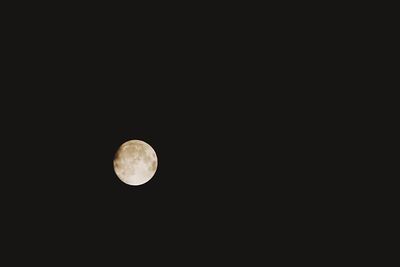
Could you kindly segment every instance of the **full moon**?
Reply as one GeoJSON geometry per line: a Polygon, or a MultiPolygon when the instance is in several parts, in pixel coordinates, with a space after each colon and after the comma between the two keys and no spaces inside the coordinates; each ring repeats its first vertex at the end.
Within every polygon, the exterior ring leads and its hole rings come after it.
{"type": "Polygon", "coordinates": [[[154,175],[157,169],[158,161],[156,154],[153,148],[148,144],[142,141],[138,140],[130,140],[121,145],[117,151],[113,163],[115,172],[120,180],[125,183],[129,185],[141,185],[149,181],[154,175]]]}

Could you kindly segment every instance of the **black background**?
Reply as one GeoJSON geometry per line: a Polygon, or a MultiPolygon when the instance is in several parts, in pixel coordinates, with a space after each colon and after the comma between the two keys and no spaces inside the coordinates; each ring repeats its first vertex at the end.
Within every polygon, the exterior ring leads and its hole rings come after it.
{"type": "MultiPolygon", "coordinates": [[[[330,175],[330,169],[324,169],[324,161],[319,156],[325,145],[324,134],[332,129],[322,123],[332,115],[318,112],[327,102],[322,94],[317,102],[310,100],[320,93],[311,89],[323,83],[324,72],[318,73],[319,60],[303,59],[301,42],[293,48],[292,43],[307,35],[288,35],[274,27],[264,28],[254,16],[251,26],[244,26],[243,22],[210,24],[173,19],[156,23],[149,18],[140,24],[126,16],[118,17],[114,21],[88,19],[83,23],[73,24],[67,17],[53,24],[57,12],[51,19],[36,18],[35,23],[9,22],[19,30],[12,31],[7,54],[11,57],[4,75],[9,81],[3,100],[4,145],[7,149],[7,174],[1,187],[5,230],[10,251],[23,251],[33,260],[76,262],[121,262],[162,260],[180,262],[236,259],[247,263],[254,256],[298,246],[304,241],[308,227],[320,227],[327,218],[319,213],[330,203],[314,201],[328,192],[327,187],[313,177],[330,175]],[[131,139],[144,140],[155,149],[160,164],[153,179],[143,186],[131,187],[120,182],[114,173],[112,163],[115,152],[122,143],[131,139]],[[311,220],[316,213],[320,215],[317,220],[311,220]],[[308,77],[312,68],[312,79],[308,77]]],[[[288,22],[269,19],[267,23],[284,27],[288,22]]]]}

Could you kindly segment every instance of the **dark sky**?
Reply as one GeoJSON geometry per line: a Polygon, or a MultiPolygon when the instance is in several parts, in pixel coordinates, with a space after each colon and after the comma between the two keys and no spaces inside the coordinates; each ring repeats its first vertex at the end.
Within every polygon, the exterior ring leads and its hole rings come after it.
{"type": "MultiPolygon", "coordinates": [[[[287,236],[299,234],[312,200],[307,193],[312,182],[300,177],[318,170],[309,171],[307,138],[317,138],[316,133],[308,130],[313,124],[314,110],[301,99],[308,99],[311,94],[297,88],[301,77],[295,64],[288,64],[294,57],[278,42],[263,46],[258,34],[244,31],[245,42],[238,42],[238,31],[205,34],[209,39],[188,33],[184,39],[177,39],[181,34],[160,30],[166,34],[153,40],[129,37],[117,28],[107,33],[102,30],[77,32],[74,39],[55,31],[50,44],[44,41],[49,31],[31,31],[27,23],[22,40],[9,44],[16,50],[5,74],[10,80],[4,103],[12,103],[10,107],[2,106],[4,145],[7,150],[6,175],[2,177],[1,195],[3,206],[3,223],[10,251],[26,250],[29,257],[35,260],[73,262],[103,261],[110,263],[138,258],[151,261],[154,256],[167,260],[185,262],[183,255],[198,263],[213,258],[239,257],[253,243],[272,239],[271,247],[283,247],[287,236]],[[129,139],[140,139],[150,144],[156,151],[159,163],[155,177],[144,186],[132,187],[121,183],[113,172],[113,156],[120,145],[129,139]]],[[[258,254],[263,247],[253,247],[247,252],[258,254]]]]}

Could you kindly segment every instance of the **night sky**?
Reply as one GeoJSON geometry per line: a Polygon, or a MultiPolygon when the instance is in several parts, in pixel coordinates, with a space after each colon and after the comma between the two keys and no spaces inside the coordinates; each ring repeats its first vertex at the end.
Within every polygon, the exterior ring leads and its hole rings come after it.
{"type": "Polygon", "coordinates": [[[32,261],[79,263],[103,262],[114,265],[116,261],[133,265],[134,260],[207,263],[212,258],[218,258],[220,263],[233,255],[247,264],[251,254],[262,254],[266,247],[252,246],[255,242],[274,240],[268,247],[282,248],[289,237],[300,234],[313,199],[308,193],[314,181],[300,178],[320,174],[316,168],[309,169],[309,140],[318,138],[317,132],[308,130],[319,121],[313,108],[305,102],[312,94],[300,89],[302,76],[293,68],[291,52],[276,42],[268,49],[249,31],[242,32],[246,42],[239,44],[237,31],[205,34],[209,39],[193,34],[178,42],[179,31],[174,33],[158,28],[164,35],[158,38],[135,38],[118,28],[78,32],[75,39],[55,31],[50,43],[41,44],[48,32],[33,32],[27,23],[23,40],[9,44],[17,51],[4,74],[11,81],[2,100],[3,145],[7,152],[6,176],[2,176],[1,195],[5,239],[12,258],[18,260],[19,256],[14,252],[23,250],[32,261]],[[154,177],[143,186],[133,187],[122,183],[113,171],[113,155],[121,144],[132,139],[143,140],[153,147],[158,157],[158,168],[154,177]],[[9,109],[5,103],[13,103],[9,109]]]}

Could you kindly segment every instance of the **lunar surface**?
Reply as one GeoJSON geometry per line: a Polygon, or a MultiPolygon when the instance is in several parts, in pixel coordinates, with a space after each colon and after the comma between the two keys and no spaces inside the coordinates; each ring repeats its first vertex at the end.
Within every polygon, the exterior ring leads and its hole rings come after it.
{"type": "Polygon", "coordinates": [[[152,147],[148,144],[142,141],[138,140],[132,140],[122,144],[118,150],[115,155],[114,162],[114,168],[115,172],[121,181],[127,184],[132,185],[141,185],[149,181],[154,175],[157,169],[158,162],[156,154],[152,147]]]}

